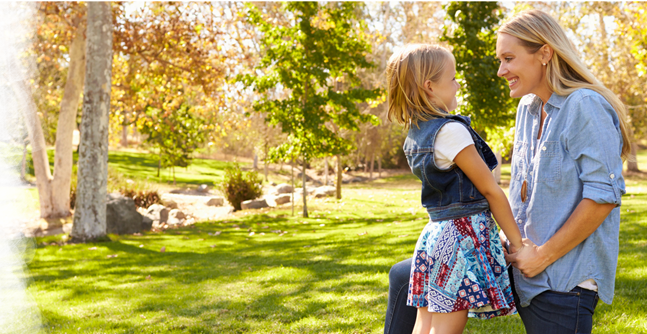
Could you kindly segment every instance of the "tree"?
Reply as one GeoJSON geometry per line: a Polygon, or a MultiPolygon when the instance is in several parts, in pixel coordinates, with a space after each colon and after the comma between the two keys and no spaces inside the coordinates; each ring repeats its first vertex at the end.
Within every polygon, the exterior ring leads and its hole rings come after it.
{"type": "MultiPolygon", "coordinates": [[[[509,131],[513,126],[516,104],[516,100],[509,97],[509,90],[504,79],[497,76],[499,62],[496,56],[496,33],[494,29],[499,23],[503,15],[497,2],[452,2],[446,5],[447,17],[453,24],[445,26],[442,39],[454,48],[452,52],[456,60],[457,79],[461,85],[458,112],[471,117],[474,129],[483,134],[493,147],[494,152],[500,152],[511,145],[513,138],[509,131]]],[[[501,153],[497,153],[500,162],[501,153]]]]}
{"type": "Polygon", "coordinates": [[[108,155],[108,121],[110,106],[113,28],[110,4],[106,2],[89,2],[88,6],[87,19],[86,73],[83,103],[83,112],[81,126],[81,136],[74,221],[71,235],[73,241],[83,241],[94,240],[105,236],[106,230],[107,165],[108,155]]]}
{"type": "Polygon", "coordinates": [[[141,132],[148,135],[146,141],[154,146],[159,153],[160,158],[159,163],[159,167],[173,167],[173,180],[175,185],[175,179],[174,166],[187,167],[190,163],[192,153],[205,141],[204,120],[192,113],[191,108],[186,103],[176,110],[163,112],[160,109],[149,107],[146,112],[146,119],[141,132]]]}
{"type": "MultiPolygon", "coordinates": [[[[39,75],[35,85],[36,104],[44,115],[51,114],[56,115],[55,106],[60,106],[58,114],[58,125],[53,128],[46,125],[46,129],[56,132],[54,171],[52,176],[45,147],[41,152],[32,151],[32,156],[37,155],[34,161],[39,192],[40,214],[43,218],[65,217],[70,215],[70,189],[73,160],[73,147],[72,138],[76,123],[77,112],[84,81],[85,61],[85,7],[76,3],[41,3],[38,8],[38,13],[44,16],[42,24],[38,27],[32,52],[38,54],[37,63],[39,75]],[[63,81],[59,65],[64,62],[66,51],[68,57],[67,78],[63,81]],[[59,101],[57,91],[64,86],[62,95],[59,101]]],[[[44,146],[46,136],[42,129],[33,129],[29,132],[35,137],[31,139],[32,143],[42,142],[44,146]]],[[[33,118],[27,126],[37,126],[33,118]]],[[[43,121],[50,122],[49,117],[43,117],[43,121]]]]}
{"type": "Polygon", "coordinates": [[[294,19],[286,25],[276,25],[265,19],[261,10],[249,5],[249,20],[262,31],[261,45],[263,56],[257,69],[265,69],[265,75],[259,76],[246,75],[243,82],[262,95],[254,110],[267,114],[266,121],[273,125],[280,125],[283,132],[289,135],[287,141],[271,149],[270,156],[277,160],[292,160],[300,157],[302,163],[304,207],[303,214],[307,218],[306,189],[306,165],[313,158],[348,153],[353,143],[337,134],[340,129],[358,130],[358,122],[378,122],[376,116],[361,113],[357,104],[379,98],[382,93],[379,89],[368,90],[360,87],[361,83],[356,74],[358,69],[374,66],[365,59],[371,45],[366,40],[365,23],[357,18],[358,3],[346,3],[332,2],[324,4],[313,2],[292,2],[283,5],[294,19]],[[290,93],[286,99],[273,99],[270,93],[278,89],[287,89],[290,93]]]}

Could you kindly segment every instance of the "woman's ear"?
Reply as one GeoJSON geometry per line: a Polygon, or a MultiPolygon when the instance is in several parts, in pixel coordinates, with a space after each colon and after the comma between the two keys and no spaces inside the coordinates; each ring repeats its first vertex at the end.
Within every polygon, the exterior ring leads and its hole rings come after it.
{"type": "Polygon", "coordinates": [[[554,51],[548,44],[544,44],[541,48],[539,52],[540,53],[541,61],[543,64],[547,64],[552,58],[554,51]]]}

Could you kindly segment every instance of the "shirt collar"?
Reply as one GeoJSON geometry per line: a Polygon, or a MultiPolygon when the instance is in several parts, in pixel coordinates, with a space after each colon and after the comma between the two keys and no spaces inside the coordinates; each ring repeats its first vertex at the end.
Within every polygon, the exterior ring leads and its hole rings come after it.
{"type": "MultiPolygon", "coordinates": [[[[553,92],[547,103],[555,108],[560,109],[568,96],[562,96],[557,94],[553,92]]],[[[529,112],[534,116],[538,115],[542,104],[542,101],[540,97],[535,94],[533,100],[531,104],[531,108],[529,108],[529,112]]]]}

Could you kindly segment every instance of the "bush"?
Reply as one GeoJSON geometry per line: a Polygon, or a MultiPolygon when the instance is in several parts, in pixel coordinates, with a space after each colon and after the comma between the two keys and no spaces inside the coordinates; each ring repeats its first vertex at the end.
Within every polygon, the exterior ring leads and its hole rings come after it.
{"type": "Polygon", "coordinates": [[[241,210],[241,203],[244,201],[254,199],[260,197],[262,194],[262,179],[256,172],[243,172],[237,164],[233,167],[229,167],[225,169],[225,174],[223,182],[220,184],[219,188],[227,200],[231,203],[235,210],[241,210]]]}
{"type": "Polygon", "coordinates": [[[125,189],[121,189],[120,193],[125,196],[133,199],[136,207],[140,207],[147,208],[153,204],[162,204],[161,199],[157,191],[153,190],[143,190],[125,189]]]}

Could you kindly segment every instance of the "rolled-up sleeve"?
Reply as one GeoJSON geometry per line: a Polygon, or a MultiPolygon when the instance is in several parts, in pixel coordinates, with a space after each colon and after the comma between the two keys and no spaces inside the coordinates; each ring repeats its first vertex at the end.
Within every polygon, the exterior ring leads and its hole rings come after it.
{"type": "Polygon", "coordinates": [[[622,174],[623,163],[621,158],[622,140],[617,113],[603,97],[585,95],[574,105],[569,116],[569,123],[566,129],[566,148],[570,156],[574,159],[579,170],[579,177],[583,184],[583,198],[588,198],[600,204],[621,204],[621,197],[625,192],[625,186],[622,174]]]}

